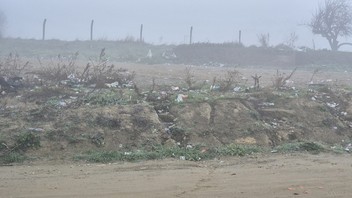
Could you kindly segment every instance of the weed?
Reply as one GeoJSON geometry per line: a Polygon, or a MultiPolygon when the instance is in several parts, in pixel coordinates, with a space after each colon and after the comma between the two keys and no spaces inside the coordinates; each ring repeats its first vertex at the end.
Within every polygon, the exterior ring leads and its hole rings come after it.
{"type": "Polygon", "coordinates": [[[143,128],[147,128],[150,124],[150,120],[149,120],[146,118],[141,116],[135,115],[134,115],[132,119],[133,124],[138,127],[143,128]]]}
{"type": "Polygon", "coordinates": [[[279,151],[277,152],[288,153],[292,152],[305,151],[313,154],[317,154],[321,152],[326,151],[326,149],[322,144],[314,142],[290,142],[292,143],[287,143],[276,147],[275,150],[279,151]]]}
{"type": "Polygon", "coordinates": [[[194,78],[193,71],[192,73],[192,68],[189,66],[188,68],[187,66],[184,72],[184,80],[187,85],[189,90],[193,89],[193,87],[196,82],[194,78]]]}
{"type": "Polygon", "coordinates": [[[102,90],[95,93],[84,96],[84,98],[83,99],[85,103],[88,103],[94,105],[106,106],[111,105],[123,104],[127,104],[128,103],[127,99],[122,98],[122,95],[119,93],[113,90],[102,90]]]}
{"type": "MultiPolygon", "coordinates": [[[[219,91],[224,92],[226,92],[232,89],[234,85],[238,83],[239,82],[239,78],[240,74],[239,71],[235,70],[229,71],[228,70],[224,78],[220,79],[218,83],[219,83],[219,91]]],[[[214,77],[214,81],[216,80],[214,77]]]]}
{"type": "Polygon", "coordinates": [[[264,149],[257,146],[245,145],[230,144],[218,149],[217,152],[219,155],[226,156],[242,156],[249,155],[255,153],[261,152],[264,149]]]}
{"type": "Polygon", "coordinates": [[[25,151],[29,149],[34,148],[36,149],[40,147],[40,137],[36,135],[32,134],[34,133],[24,132],[26,133],[22,133],[16,138],[16,142],[15,149],[12,150],[18,150],[25,151]]]}
{"type": "Polygon", "coordinates": [[[300,145],[300,149],[304,151],[311,152],[309,153],[317,154],[325,150],[324,146],[318,143],[312,142],[304,142],[300,145]]]}
{"type": "Polygon", "coordinates": [[[131,152],[107,151],[90,151],[84,154],[79,155],[74,158],[77,160],[85,160],[90,162],[101,163],[108,163],[114,161],[127,161],[150,160],[168,158],[173,158],[180,159],[180,157],[190,161],[198,161],[202,160],[211,159],[219,155],[224,156],[242,156],[251,154],[259,152],[263,150],[263,149],[254,146],[234,145],[230,145],[222,148],[214,149],[202,150],[200,146],[196,146],[191,148],[184,148],[176,147],[168,148],[161,146],[154,146],[152,150],[147,151],[139,150],[131,152]]]}
{"type": "Polygon", "coordinates": [[[23,162],[26,158],[23,154],[23,152],[27,151],[27,150],[32,148],[36,148],[36,149],[40,147],[40,140],[39,136],[37,136],[31,133],[21,133],[21,134],[17,136],[15,140],[15,144],[12,146],[8,146],[5,141],[1,141],[1,145],[0,151],[4,152],[3,153],[0,157],[0,163],[5,164],[14,163],[18,163],[23,162]]]}
{"type": "Polygon", "coordinates": [[[4,155],[0,156],[0,163],[3,164],[17,163],[21,163],[27,158],[24,155],[17,152],[11,152],[9,153],[8,153],[4,155]]]}
{"type": "Polygon", "coordinates": [[[67,80],[70,75],[74,75],[76,76],[78,72],[76,70],[75,65],[77,58],[79,54],[78,52],[75,53],[66,57],[63,56],[59,54],[56,59],[52,59],[50,64],[45,66],[41,64],[43,63],[38,59],[40,65],[41,65],[40,69],[36,70],[31,73],[38,76],[44,84],[51,84],[56,85],[61,83],[62,81],[67,80]]]}
{"type": "Polygon", "coordinates": [[[103,115],[105,114],[99,113],[95,119],[95,122],[100,126],[112,128],[120,128],[121,126],[121,120],[118,118],[111,116],[107,116],[103,115]]]}
{"type": "Polygon", "coordinates": [[[21,60],[18,54],[16,53],[11,53],[4,59],[5,60],[0,62],[0,76],[13,77],[18,77],[22,75],[25,70],[26,69],[30,66],[29,61],[28,61],[24,63],[21,60]]]}
{"type": "Polygon", "coordinates": [[[135,76],[135,72],[130,73],[123,69],[117,69],[114,65],[109,63],[109,59],[106,56],[105,52],[105,48],[103,48],[100,54],[97,62],[91,60],[87,65],[83,71],[79,76],[82,81],[83,82],[88,85],[95,84],[95,88],[98,89],[106,87],[105,83],[111,83],[118,82],[120,86],[121,85],[126,85],[131,84],[135,76]]]}
{"type": "Polygon", "coordinates": [[[282,89],[286,84],[288,79],[289,80],[292,77],[295,72],[296,72],[297,68],[295,68],[287,77],[284,73],[280,73],[278,69],[275,76],[274,75],[273,84],[274,88],[278,90],[282,89]]]}

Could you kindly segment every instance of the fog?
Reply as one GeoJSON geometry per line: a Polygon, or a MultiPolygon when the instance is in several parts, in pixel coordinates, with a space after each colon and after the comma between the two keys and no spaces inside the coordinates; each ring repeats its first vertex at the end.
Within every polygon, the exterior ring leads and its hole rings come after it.
{"type": "Polygon", "coordinates": [[[238,31],[242,30],[242,42],[246,45],[258,45],[258,35],[270,33],[270,44],[274,45],[285,42],[294,31],[298,36],[297,46],[303,46],[312,47],[314,41],[317,48],[329,48],[327,41],[316,34],[315,37],[304,24],[308,22],[322,0],[219,0],[98,0],[0,0],[0,9],[5,13],[7,20],[4,37],[41,39],[43,18],[47,18],[47,39],[74,40],[88,40],[90,36],[90,23],[93,18],[95,22],[94,31],[94,38],[110,40],[124,39],[128,36],[138,38],[140,24],[144,24],[144,40],[149,43],[160,44],[179,44],[188,42],[190,25],[194,27],[193,34],[193,42],[227,42],[238,41],[238,31]]]}

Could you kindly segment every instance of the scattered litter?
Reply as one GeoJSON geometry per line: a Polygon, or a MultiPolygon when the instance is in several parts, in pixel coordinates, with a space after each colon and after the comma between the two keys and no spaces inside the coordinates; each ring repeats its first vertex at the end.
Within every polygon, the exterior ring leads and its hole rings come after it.
{"type": "Polygon", "coordinates": [[[277,150],[272,150],[271,153],[277,153],[279,151],[277,150]]]}
{"type": "Polygon", "coordinates": [[[314,97],[311,98],[312,101],[316,101],[316,98],[314,97]]]}
{"type": "Polygon", "coordinates": [[[188,149],[192,149],[193,147],[193,146],[189,144],[185,147],[188,149]]]}
{"type": "Polygon", "coordinates": [[[68,104],[64,101],[59,101],[57,105],[61,107],[66,107],[67,105],[68,104]]]}
{"type": "Polygon", "coordinates": [[[185,156],[180,156],[180,160],[186,160],[185,156]]]}
{"type": "Polygon", "coordinates": [[[220,86],[218,85],[211,85],[210,88],[211,92],[213,90],[219,90],[220,88],[220,86]]]}
{"type": "Polygon", "coordinates": [[[275,104],[274,103],[264,102],[263,103],[259,105],[264,106],[275,106],[275,104]]]}
{"type": "Polygon", "coordinates": [[[207,149],[203,149],[202,148],[201,153],[203,153],[207,152],[207,149]]]}
{"type": "Polygon", "coordinates": [[[350,143],[346,146],[345,151],[350,152],[352,149],[352,144],[350,143]]]}
{"type": "Polygon", "coordinates": [[[178,95],[176,99],[176,103],[177,101],[179,103],[184,101],[184,98],[185,100],[188,96],[189,95],[179,94],[178,95]]]}
{"type": "Polygon", "coordinates": [[[335,108],[339,105],[337,103],[333,102],[331,103],[326,103],[327,105],[328,106],[332,108],[335,108]]]}
{"type": "Polygon", "coordinates": [[[74,75],[76,74],[71,73],[70,76],[69,74],[67,78],[73,83],[79,83],[81,80],[74,75]]]}
{"type": "Polygon", "coordinates": [[[117,82],[109,83],[104,84],[109,88],[117,88],[119,86],[119,82],[115,81],[117,82]]]}
{"type": "Polygon", "coordinates": [[[129,152],[124,152],[124,155],[131,155],[133,153],[129,152]]]}
{"type": "Polygon", "coordinates": [[[175,87],[173,86],[171,87],[172,91],[179,91],[181,89],[179,87],[175,87]]]}
{"type": "Polygon", "coordinates": [[[342,117],[343,116],[347,116],[347,112],[341,112],[342,117]]]}
{"type": "Polygon", "coordinates": [[[26,130],[33,132],[44,132],[44,129],[40,128],[29,128],[26,130]]]}
{"type": "Polygon", "coordinates": [[[240,92],[241,91],[241,87],[236,87],[232,90],[234,90],[234,92],[240,92]]]}
{"type": "Polygon", "coordinates": [[[151,49],[150,48],[147,55],[148,56],[146,57],[151,59],[153,57],[151,49]]]}

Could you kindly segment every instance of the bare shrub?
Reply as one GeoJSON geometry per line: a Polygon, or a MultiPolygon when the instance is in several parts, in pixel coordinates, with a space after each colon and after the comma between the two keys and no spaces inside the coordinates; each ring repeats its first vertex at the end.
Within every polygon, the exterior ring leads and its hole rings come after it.
{"type": "Polygon", "coordinates": [[[295,49],[296,43],[299,37],[298,36],[295,32],[292,32],[289,36],[287,40],[286,39],[285,44],[289,47],[293,49],[294,47],[295,49]]]}
{"type": "Polygon", "coordinates": [[[23,62],[20,57],[17,53],[10,53],[7,57],[0,61],[0,76],[13,77],[17,77],[22,76],[25,70],[26,69],[30,66],[29,61],[23,62]]]}
{"type": "Polygon", "coordinates": [[[56,58],[52,59],[49,65],[44,66],[38,58],[38,60],[41,67],[40,69],[37,69],[33,72],[31,72],[39,77],[39,78],[43,83],[48,85],[61,83],[61,81],[67,80],[70,75],[77,75],[77,71],[75,66],[77,58],[79,54],[78,52],[77,52],[67,57],[64,57],[59,54],[56,58]]]}
{"type": "Polygon", "coordinates": [[[265,48],[269,47],[270,35],[268,34],[261,34],[259,35],[258,36],[258,40],[260,44],[260,46],[265,48]]]}
{"type": "Polygon", "coordinates": [[[260,78],[263,76],[258,76],[256,73],[254,76],[250,76],[253,78],[254,82],[254,87],[255,89],[259,89],[260,87],[260,78]]]}
{"type": "Polygon", "coordinates": [[[310,83],[313,83],[313,79],[315,75],[316,76],[321,70],[321,68],[316,68],[313,72],[311,78],[310,79],[310,83]]]}
{"type": "Polygon", "coordinates": [[[297,68],[295,68],[288,76],[284,73],[280,73],[278,69],[276,73],[276,74],[273,79],[273,84],[274,88],[278,90],[281,89],[286,86],[287,80],[288,80],[292,77],[295,72],[296,72],[297,68]]]}
{"type": "Polygon", "coordinates": [[[106,56],[105,52],[105,48],[103,48],[100,53],[99,58],[97,62],[91,60],[80,75],[80,79],[86,84],[88,85],[95,84],[95,88],[102,88],[106,87],[106,83],[109,83],[118,82],[119,85],[129,85],[133,88],[133,84],[131,84],[136,75],[135,72],[130,73],[125,69],[121,69],[123,68],[118,69],[112,64],[110,64],[108,59],[106,56]]]}
{"type": "Polygon", "coordinates": [[[0,60],[0,91],[3,95],[4,94],[8,92],[15,92],[20,88],[24,86],[23,81],[23,75],[25,74],[25,70],[29,67],[30,67],[29,61],[25,62],[22,61],[17,53],[10,53],[9,55],[2,60],[0,60]]]}
{"type": "Polygon", "coordinates": [[[188,89],[191,89],[189,90],[193,89],[193,87],[196,82],[194,78],[193,72],[191,67],[189,66],[190,67],[186,67],[186,69],[184,71],[184,80],[188,87],[188,89]]]}
{"type": "MultiPolygon", "coordinates": [[[[227,72],[223,78],[222,78],[218,81],[219,87],[219,91],[224,92],[231,90],[234,85],[239,83],[239,79],[240,75],[239,71],[235,70],[229,71],[227,71],[227,72]]],[[[215,84],[216,78],[214,78],[214,80],[213,84],[215,84]]]]}

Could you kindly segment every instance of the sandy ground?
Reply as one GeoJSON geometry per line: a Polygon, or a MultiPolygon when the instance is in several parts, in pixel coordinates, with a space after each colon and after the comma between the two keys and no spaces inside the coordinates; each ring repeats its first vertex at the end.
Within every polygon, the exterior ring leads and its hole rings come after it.
{"type": "Polygon", "coordinates": [[[337,197],[350,197],[352,193],[352,157],[348,154],[341,155],[325,154],[315,155],[303,154],[277,155],[273,154],[269,156],[253,156],[238,158],[228,158],[199,162],[191,162],[171,159],[167,160],[130,163],[96,164],[80,164],[74,163],[58,165],[54,163],[43,163],[0,167],[0,197],[115,197],[144,197],[149,198],[164,197],[239,197],[259,197],[263,198],[288,197],[308,197],[312,198],[337,197]]]}

